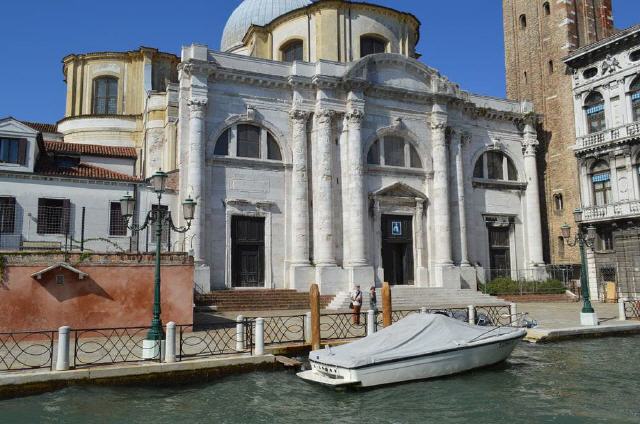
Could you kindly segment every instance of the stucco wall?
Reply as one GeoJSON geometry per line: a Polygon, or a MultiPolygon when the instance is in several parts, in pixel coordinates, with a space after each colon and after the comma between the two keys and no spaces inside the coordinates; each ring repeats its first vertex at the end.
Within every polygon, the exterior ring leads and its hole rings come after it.
{"type": "MultiPolygon", "coordinates": [[[[0,332],[52,329],[67,325],[77,329],[146,326],[150,324],[152,312],[154,269],[151,256],[145,256],[141,264],[131,260],[102,264],[90,258],[75,267],[89,276],[80,281],[75,273],[59,268],[44,275],[42,280],[36,280],[30,275],[47,267],[50,261],[63,258],[52,258],[47,262],[36,264],[14,264],[10,257],[0,288],[0,332]],[[64,283],[58,284],[55,278],[59,275],[64,276],[64,283]]],[[[184,256],[177,256],[172,259],[165,259],[162,268],[162,322],[191,323],[193,307],[193,264],[184,256]]]]}

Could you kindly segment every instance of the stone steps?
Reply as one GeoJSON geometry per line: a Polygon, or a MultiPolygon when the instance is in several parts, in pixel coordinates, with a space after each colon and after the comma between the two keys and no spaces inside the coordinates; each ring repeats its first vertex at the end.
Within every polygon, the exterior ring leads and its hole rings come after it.
{"type": "MultiPolygon", "coordinates": [[[[210,308],[214,307],[216,311],[254,311],[277,310],[309,310],[309,292],[298,292],[294,290],[251,290],[231,290],[217,291],[196,296],[195,300],[196,308],[201,309],[210,308]]],[[[325,308],[332,300],[334,296],[320,296],[321,308],[325,308]]]]}
{"type": "MultiPolygon", "coordinates": [[[[392,301],[394,310],[411,309],[416,309],[422,307],[442,307],[446,306],[453,307],[462,307],[470,305],[480,305],[484,306],[495,305],[504,305],[508,303],[503,300],[477,291],[433,288],[403,287],[392,287],[392,301]]],[[[327,309],[338,310],[348,309],[350,301],[350,293],[343,292],[336,295],[332,302],[328,305],[327,309]]],[[[368,291],[363,291],[363,309],[368,309],[370,304],[368,291]]],[[[381,294],[381,290],[377,289],[378,308],[380,308],[382,300],[381,294]]]]}

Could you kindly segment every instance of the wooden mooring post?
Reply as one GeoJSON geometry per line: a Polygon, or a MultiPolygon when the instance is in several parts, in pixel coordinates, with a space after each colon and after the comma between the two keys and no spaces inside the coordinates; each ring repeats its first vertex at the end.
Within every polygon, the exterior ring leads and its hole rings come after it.
{"type": "Polygon", "coordinates": [[[312,350],[316,350],[320,349],[320,344],[321,340],[320,333],[320,294],[319,290],[318,285],[314,283],[310,288],[310,300],[311,322],[311,342],[312,350]]]}
{"type": "Polygon", "coordinates": [[[382,296],[383,318],[383,324],[385,328],[386,328],[392,325],[392,301],[391,288],[388,282],[384,282],[382,289],[382,296]]]}

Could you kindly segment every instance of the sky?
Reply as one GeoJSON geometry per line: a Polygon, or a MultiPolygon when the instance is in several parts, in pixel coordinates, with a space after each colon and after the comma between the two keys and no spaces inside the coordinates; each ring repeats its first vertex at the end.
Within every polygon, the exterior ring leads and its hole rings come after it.
{"type": "MultiPolygon", "coordinates": [[[[3,7],[3,22],[0,26],[0,117],[12,116],[18,119],[40,122],[57,122],[64,114],[66,88],[63,80],[61,59],[68,54],[98,51],[125,51],[147,46],[179,55],[181,46],[196,42],[206,44],[217,51],[225,22],[240,0],[111,0],[107,1],[87,0],[5,0],[3,7]]],[[[497,97],[505,97],[505,79],[501,0],[367,0],[372,2],[412,13],[422,21],[422,32],[418,50],[423,56],[421,60],[461,86],[464,90],[497,97]]],[[[615,25],[620,29],[640,22],[640,0],[613,0],[615,25]]]]}

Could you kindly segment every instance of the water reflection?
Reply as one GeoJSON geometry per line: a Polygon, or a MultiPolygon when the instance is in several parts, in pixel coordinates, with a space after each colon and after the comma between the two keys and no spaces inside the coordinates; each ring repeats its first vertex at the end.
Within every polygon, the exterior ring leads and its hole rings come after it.
{"type": "Polygon", "coordinates": [[[507,363],[458,376],[362,391],[335,391],[303,382],[290,373],[258,373],[227,378],[215,383],[172,387],[106,388],[92,387],[72,388],[39,396],[0,402],[0,422],[15,423],[27,422],[110,423],[320,423],[420,423],[427,422],[450,423],[464,422],[563,423],[605,422],[610,423],[640,423],[640,371],[638,364],[640,337],[568,342],[551,345],[521,345],[507,363]]]}

